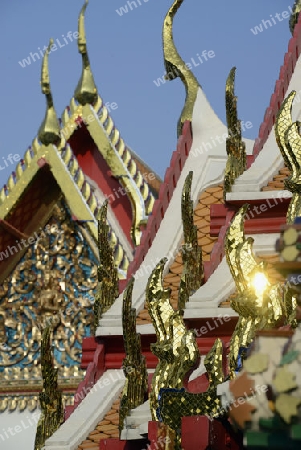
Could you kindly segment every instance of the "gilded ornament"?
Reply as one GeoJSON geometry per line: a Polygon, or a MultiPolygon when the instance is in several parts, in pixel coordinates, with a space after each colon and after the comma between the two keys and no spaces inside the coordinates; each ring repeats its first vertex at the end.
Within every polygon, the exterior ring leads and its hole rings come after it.
{"type": "Polygon", "coordinates": [[[159,395],[159,412],[161,420],[176,433],[176,449],[181,449],[181,441],[180,434],[182,417],[198,415],[206,415],[207,417],[214,418],[223,415],[223,411],[220,399],[217,394],[217,385],[224,381],[223,364],[223,345],[221,340],[217,339],[214,345],[206,356],[204,363],[208,376],[209,382],[209,386],[206,392],[194,394],[184,390],[186,389],[161,388],[159,395]]]}
{"type": "Polygon", "coordinates": [[[74,94],[75,99],[82,105],[88,104],[92,104],[96,103],[98,95],[96,86],[94,80],[90,65],[87,49],[85,30],[85,12],[88,4],[88,0],[85,0],[85,3],[82,8],[79,15],[78,22],[78,50],[82,57],[82,75],[74,94]]]}
{"type": "Polygon", "coordinates": [[[294,29],[296,25],[298,22],[299,16],[301,9],[301,0],[295,0],[294,7],[293,5],[292,13],[290,18],[289,23],[290,30],[292,34],[294,33],[294,29]]]}
{"type": "Polygon", "coordinates": [[[38,132],[38,138],[43,145],[47,146],[51,144],[58,146],[61,140],[60,129],[56,113],[54,108],[52,95],[50,87],[49,66],[48,62],[50,49],[53,44],[53,39],[51,39],[48,47],[44,55],[42,65],[41,78],[41,82],[42,92],[46,97],[46,101],[47,105],[46,114],[43,123],[42,123],[38,132]]]}
{"type": "Polygon", "coordinates": [[[238,293],[237,297],[231,301],[231,306],[239,315],[239,319],[231,339],[230,345],[229,364],[231,377],[234,377],[238,362],[238,358],[240,350],[246,348],[252,341],[256,332],[264,328],[271,328],[275,327],[278,321],[285,313],[282,298],[282,292],[279,285],[270,285],[266,273],[264,263],[256,261],[252,248],[254,239],[250,237],[246,238],[244,234],[244,217],[248,209],[248,205],[244,205],[235,215],[227,231],[225,239],[225,252],[228,265],[233,278],[235,282],[238,293]]]}
{"type": "Polygon", "coordinates": [[[148,282],[146,289],[146,302],[157,337],[157,343],[151,345],[152,352],[158,357],[159,361],[152,379],[152,387],[150,395],[150,404],[153,420],[158,420],[157,414],[160,389],[165,388],[181,388],[187,373],[195,367],[199,360],[199,353],[193,332],[186,329],[183,319],[183,310],[175,311],[170,304],[170,289],[163,289],[163,270],[167,259],[163,258],[157,265],[150,276],[148,282]]]}
{"type": "Polygon", "coordinates": [[[100,319],[105,312],[110,308],[119,294],[118,273],[114,263],[114,255],[108,239],[109,226],[107,224],[107,207],[108,203],[106,199],[100,211],[100,217],[98,223],[98,246],[100,263],[98,267],[97,274],[98,281],[97,290],[95,295],[94,308],[94,331],[96,332],[100,319]]]}
{"type": "Polygon", "coordinates": [[[202,248],[198,245],[197,232],[197,228],[193,221],[194,213],[193,206],[193,202],[191,198],[191,189],[193,174],[191,170],[186,178],[182,193],[182,201],[181,205],[182,213],[182,219],[184,239],[184,243],[181,248],[183,263],[183,270],[179,290],[179,309],[184,309],[190,295],[197,291],[201,285],[204,278],[202,255],[202,248]]]}
{"type": "Polygon", "coordinates": [[[81,359],[82,339],[89,334],[93,325],[93,300],[97,284],[97,261],[91,249],[83,239],[80,226],[70,218],[70,213],[64,203],[58,203],[54,208],[47,224],[37,235],[37,239],[28,249],[10,276],[4,282],[0,291],[0,336],[4,336],[0,345],[0,393],[5,393],[10,388],[12,392],[38,392],[41,386],[41,376],[35,372],[40,346],[41,332],[48,324],[53,326],[53,344],[55,351],[55,363],[59,370],[59,383],[63,390],[76,389],[83,376],[83,372],[78,369],[81,359]]]}
{"type": "Polygon", "coordinates": [[[43,389],[39,396],[42,413],[38,423],[34,450],[41,450],[44,446],[45,442],[60,426],[64,420],[64,411],[62,397],[62,393],[58,388],[58,370],[54,366],[51,342],[51,326],[47,326],[43,332],[41,343],[41,366],[43,382],[43,389]]]}
{"type": "Polygon", "coordinates": [[[300,195],[301,191],[301,137],[299,131],[299,122],[292,122],[292,107],[296,92],[292,91],[289,95],[283,102],[276,118],[275,129],[276,140],[286,165],[291,172],[291,174],[288,179],[284,180],[285,187],[293,194],[289,206],[287,213],[287,223],[289,224],[294,223],[295,218],[301,215],[301,199],[300,195]]]}
{"type": "Polygon", "coordinates": [[[246,170],[246,153],[245,144],[242,140],[241,127],[241,123],[238,119],[237,110],[237,98],[234,91],[235,87],[235,73],[236,69],[234,66],[230,72],[226,82],[226,93],[225,97],[226,107],[226,114],[229,136],[226,141],[226,149],[228,157],[226,165],[224,180],[224,198],[226,193],[231,191],[232,186],[237,178],[246,170]]]}
{"type": "Polygon", "coordinates": [[[185,121],[192,121],[193,111],[197,96],[200,87],[197,80],[191,71],[186,66],[179,54],[174,43],[173,36],[173,23],[174,17],[184,0],[174,0],[174,1],[164,20],[163,29],[163,43],[164,61],[166,72],[166,80],[172,80],[179,77],[185,86],[186,93],[185,104],[178,122],[177,133],[178,131],[178,138],[181,134],[183,125],[184,125],[185,121]]]}
{"type": "Polygon", "coordinates": [[[123,368],[126,379],[120,403],[119,418],[119,431],[121,432],[124,426],[124,421],[131,410],[144,403],[147,396],[148,384],[148,376],[145,358],[142,354],[141,345],[141,335],[136,333],[136,309],[132,307],[132,294],[134,283],[134,278],[132,278],[129,283],[124,293],[123,300],[123,312],[122,319],[124,342],[126,356],[123,362],[123,368]]]}

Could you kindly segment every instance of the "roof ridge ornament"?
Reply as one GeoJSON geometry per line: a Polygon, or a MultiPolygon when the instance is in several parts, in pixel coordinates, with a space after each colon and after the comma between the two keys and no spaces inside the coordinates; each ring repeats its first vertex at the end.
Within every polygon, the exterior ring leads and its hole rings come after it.
{"type": "Polygon", "coordinates": [[[49,71],[49,54],[51,47],[53,44],[53,39],[51,38],[47,49],[44,55],[42,63],[41,76],[41,85],[42,93],[46,96],[46,100],[47,106],[45,117],[39,129],[38,134],[38,138],[41,143],[46,146],[53,144],[57,146],[61,140],[59,123],[57,117],[55,109],[54,109],[52,93],[51,94],[49,71]]]}
{"type": "Polygon", "coordinates": [[[88,55],[86,42],[85,23],[85,12],[88,4],[88,0],[85,0],[85,3],[82,8],[79,15],[78,22],[78,50],[82,57],[82,74],[78,84],[75,90],[74,96],[77,101],[82,105],[89,104],[95,104],[97,100],[98,96],[97,89],[95,84],[93,75],[91,70],[90,63],[88,55]]]}
{"type": "Polygon", "coordinates": [[[186,66],[179,54],[174,43],[173,36],[173,20],[176,13],[182,4],[184,0],[175,0],[168,11],[164,20],[163,27],[163,43],[164,61],[166,72],[167,72],[165,78],[168,80],[172,80],[179,77],[184,84],[186,91],[186,97],[184,106],[178,122],[178,138],[181,134],[183,125],[186,120],[191,121],[195,102],[197,97],[197,93],[200,86],[197,80],[191,71],[186,66]]]}
{"type": "Polygon", "coordinates": [[[236,67],[233,67],[230,71],[226,83],[226,91],[225,95],[226,111],[226,117],[229,135],[226,141],[226,149],[228,157],[226,165],[224,180],[224,199],[226,199],[226,193],[231,191],[232,186],[237,178],[245,171],[247,165],[246,150],[245,144],[242,139],[241,126],[241,122],[238,118],[237,109],[237,98],[235,95],[235,77],[236,67]]]}
{"type": "Polygon", "coordinates": [[[287,223],[290,224],[294,223],[295,218],[301,215],[301,190],[300,186],[301,182],[301,151],[300,153],[301,136],[299,132],[300,122],[293,122],[292,117],[292,107],[296,95],[296,91],[292,91],[284,100],[277,115],[275,123],[275,131],[276,141],[286,165],[289,169],[291,173],[289,177],[284,182],[285,187],[293,194],[288,209],[286,219],[287,223]]]}
{"type": "Polygon", "coordinates": [[[295,0],[295,1],[289,23],[290,30],[293,36],[294,33],[294,29],[297,24],[299,19],[299,15],[301,10],[301,0],[295,0]]]}

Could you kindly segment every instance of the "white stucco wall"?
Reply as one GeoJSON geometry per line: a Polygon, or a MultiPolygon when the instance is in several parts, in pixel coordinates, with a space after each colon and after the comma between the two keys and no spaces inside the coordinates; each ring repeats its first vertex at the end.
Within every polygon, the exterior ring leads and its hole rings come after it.
{"type": "Polygon", "coordinates": [[[24,412],[17,411],[11,412],[5,411],[0,414],[0,450],[34,450],[34,445],[37,425],[40,415],[40,410],[37,409],[31,413],[27,408],[24,412]]]}

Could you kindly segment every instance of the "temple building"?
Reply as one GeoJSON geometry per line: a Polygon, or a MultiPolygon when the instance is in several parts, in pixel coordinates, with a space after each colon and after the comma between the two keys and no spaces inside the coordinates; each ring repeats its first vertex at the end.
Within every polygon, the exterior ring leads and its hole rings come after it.
{"type": "Polygon", "coordinates": [[[177,125],[178,142],[162,182],[158,176],[148,177],[153,172],[124,142],[96,88],[87,51],[84,22],[87,0],[79,14],[78,49],[83,61],[82,75],[69,106],[58,121],[50,88],[49,68],[52,59],[46,52],[42,64],[41,87],[46,99],[46,114],[37,136],[0,193],[0,436],[1,449],[12,450],[19,448],[21,439],[24,449],[69,450],[167,450],[300,448],[301,422],[300,335],[299,291],[285,277],[300,273],[300,229],[294,223],[301,214],[300,186],[301,148],[300,126],[301,103],[294,103],[295,93],[301,90],[301,36],[300,1],[296,1],[290,23],[292,36],[256,141],[243,139],[235,89],[235,67],[225,79],[226,125],[216,115],[193,73],[186,67],[173,41],[173,20],[184,0],[174,0],[163,21],[163,51],[167,79],[181,78],[186,91],[186,99],[177,125]],[[276,426],[280,436],[272,442],[270,436],[276,426]],[[216,135],[222,138],[206,147],[216,135]],[[285,371],[293,370],[285,383],[285,371]]]}

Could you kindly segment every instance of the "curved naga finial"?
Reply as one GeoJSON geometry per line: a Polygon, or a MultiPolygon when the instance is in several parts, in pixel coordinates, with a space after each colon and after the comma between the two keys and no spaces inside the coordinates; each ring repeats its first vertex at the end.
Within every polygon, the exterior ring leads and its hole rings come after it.
{"type": "Polygon", "coordinates": [[[119,429],[121,433],[124,426],[124,421],[130,410],[144,403],[147,395],[148,383],[148,376],[145,358],[142,354],[141,345],[141,335],[136,333],[136,309],[132,307],[132,294],[134,283],[134,278],[132,278],[124,291],[123,300],[123,313],[122,317],[124,344],[126,356],[123,362],[123,368],[126,379],[125,385],[122,393],[122,397],[120,402],[119,421],[119,429]]]}
{"type": "Polygon", "coordinates": [[[256,331],[266,328],[273,328],[279,319],[284,315],[284,311],[281,296],[278,285],[271,286],[266,276],[264,264],[256,261],[252,248],[254,239],[250,237],[245,238],[244,231],[244,217],[249,205],[244,205],[237,213],[231,223],[227,231],[225,239],[225,250],[227,262],[235,282],[238,293],[237,297],[231,301],[231,306],[239,315],[239,319],[231,339],[229,360],[230,372],[231,376],[234,377],[240,350],[245,349],[252,341],[256,331]]]}
{"type": "Polygon", "coordinates": [[[292,34],[294,33],[294,29],[296,25],[298,22],[299,16],[301,9],[301,0],[295,0],[295,1],[289,23],[290,30],[292,34]]]}
{"type": "Polygon", "coordinates": [[[58,370],[54,368],[51,344],[51,327],[47,326],[43,332],[41,343],[41,364],[43,383],[43,389],[39,396],[42,413],[38,423],[35,442],[35,450],[41,450],[44,446],[45,441],[57,430],[64,420],[64,412],[61,392],[58,388],[57,373],[58,370]]]}
{"type": "Polygon", "coordinates": [[[183,228],[184,242],[181,249],[183,262],[184,265],[179,289],[179,309],[184,309],[187,300],[201,285],[204,278],[202,255],[202,248],[198,245],[197,228],[194,224],[193,219],[194,212],[193,207],[193,202],[191,198],[191,189],[193,174],[191,170],[185,180],[182,192],[182,198],[181,207],[183,228]]]}
{"type": "Polygon", "coordinates": [[[245,144],[242,140],[241,129],[241,123],[238,119],[237,110],[237,98],[234,91],[235,85],[235,74],[236,68],[233,66],[228,76],[226,83],[226,92],[225,96],[226,108],[226,116],[229,136],[226,141],[226,149],[228,156],[225,172],[224,181],[224,196],[231,191],[231,188],[237,178],[243,173],[246,168],[246,153],[245,144]]]}
{"type": "Polygon", "coordinates": [[[60,133],[60,129],[56,113],[54,108],[52,95],[50,87],[49,66],[49,61],[48,63],[50,49],[53,44],[53,39],[50,39],[49,45],[44,55],[42,64],[41,77],[41,82],[42,92],[46,97],[47,107],[45,116],[44,120],[41,125],[38,132],[38,138],[43,145],[47,146],[53,144],[58,146],[61,140],[60,133]]]}
{"type": "Polygon", "coordinates": [[[163,42],[164,60],[166,72],[166,79],[171,80],[180,77],[185,86],[186,94],[185,104],[178,122],[178,136],[181,136],[182,127],[185,121],[191,121],[195,102],[197,97],[197,93],[200,86],[193,74],[186,66],[179,54],[175,46],[173,39],[173,21],[174,17],[184,0],[174,0],[173,4],[169,10],[164,20],[163,29],[163,42]]]}
{"type": "Polygon", "coordinates": [[[301,215],[301,137],[299,133],[299,122],[292,122],[292,118],[291,114],[292,106],[296,93],[294,90],[289,95],[283,102],[276,119],[275,128],[276,141],[283,157],[285,163],[291,172],[290,177],[284,181],[285,187],[293,194],[287,213],[287,223],[289,224],[294,223],[295,218],[301,215]]]}
{"type": "Polygon", "coordinates": [[[114,263],[114,255],[113,250],[110,245],[108,236],[109,226],[107,223],[107,212],[108,200],[106,200],[102,206],[100,212],[100,216],[98,222],[98,246],[100,263],[97,271],[98,283],[94,303],[94,331],[96,332],[101,316],[108,310],[118,296],[119,294],[118,275],[118,271],[114,263]]]}
{"type": "Polygon", "coordinates": [[[74,94],[75,99],[82,105],[89,104],[93,105],[96,101],[98,96],[96,87],[91,69],[88,55],[87,50],[85,28],[85,12],[88,4],[88,0],[85,0],[85,3],[82,8],[79,15],[78,22],[78,50],[82,57],[83,64],[81,77],[74,94]]]}
{"type": "Polygon", "coordinates": [[[146,289],[146,302],[151,319],[156,332],[157,342],[151,345],[152,352],[158,357],[159,361],[154,373],[152,380],[152,387],[150,395],[150,406],[153,420],[158,420],[158,410],[160,389],[165,388],[181,388],[187,375],[195,366],[199,360],[199,353],[193,332],[186,329],[183,319],[183,311],[175,311],[170,304],[170,289],[163,289],[163,273],[165,264],[167,259],[163,258],[156,266],[149,278],[146,289]]]}

